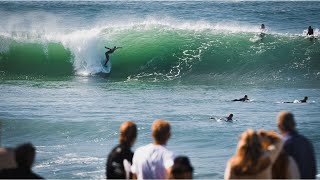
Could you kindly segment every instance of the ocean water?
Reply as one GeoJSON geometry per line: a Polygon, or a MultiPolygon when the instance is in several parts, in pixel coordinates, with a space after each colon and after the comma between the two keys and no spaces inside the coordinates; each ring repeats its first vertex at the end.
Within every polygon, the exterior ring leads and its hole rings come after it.
{"type": "Polygon", "coordinates": [[[169,120],[172,125],[172,136],[167,146],[177,154],[188,156],[195,170],[193,175],[197,179],[210,179],[223,178],[226,162],[235,152],[239,135],[248,128],[273,130],[278,131],[276,125],[276,117],[279,111],[290,111],[294,113],[298,124],[298,130],[311,140],[315,148],[317,160],[319,162],[320,136],[318,132],[320,112],[320,40],[305,37],[306,29],[310,24],[315,30],[315,36],[319,37],[320,2],[314,1],[155,1],[0,1],[0,100],[1,146],[12,147],[25,142],[31,142],[37,147],[37,154],[34,170],[45,178],[81,179],[104,178],[106,157],[110,151],[118,142],[118,130],[121,123],[127,120],[132,120],[139,126],[138,139],[133,149],[151,142],[151,125],[154,120],[160,118],[169,120]],[[103,69],[105,47],[122,46],[111,57],[112,69],[110,74],[101,73],[103,69]],[[234,114],[235,122],[213,121],[210,117],[222,118],[231,113],[234,114]],[[281,102],[302,99],[305,95],[309,97],[309,102],[305,104],[281,102]],[[268,30],[263,38],[258,38],[259,28],[263,22],[268,30]],[[232,102],[231,99],[242,98],[245,94],[249,96],[250,102],[232,102]]]}

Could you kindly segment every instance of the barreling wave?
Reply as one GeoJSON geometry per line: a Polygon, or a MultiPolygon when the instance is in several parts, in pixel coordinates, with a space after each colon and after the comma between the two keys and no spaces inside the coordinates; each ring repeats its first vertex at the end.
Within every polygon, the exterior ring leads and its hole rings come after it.
{"type": "Polygon", "coordinates": [[[112,67],[110,78],[122,78],[140,80],[162,80],[189,79],[211,81],[232,81],[239,80],[248,81],[303,80],[320,80],[320,44],[317,39],[310,40],[301,35],[285,34],[270,32],[261,39],[257,34],[259,30],[251,27],[231,26],[201,22],[185,23],[167,23],[154,20],[123,25],[105,26],[96,27],[89,29],[61,33],[55,32],[29,32],[13,31],[0,34],[0,70],[3,76],[19,74],[54,76],[59,75],[94,75],[103,71],[105,46],[122,46],[123,48],[111,55],[112,67]]]}

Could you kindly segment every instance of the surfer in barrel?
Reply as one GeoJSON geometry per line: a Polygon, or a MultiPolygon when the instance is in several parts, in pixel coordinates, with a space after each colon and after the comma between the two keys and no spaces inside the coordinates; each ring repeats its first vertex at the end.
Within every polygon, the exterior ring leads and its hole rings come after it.
{"type": "Polygon", "coordinates": [[[109,54],[111,54],[117,49],[121,48],[123,47],[118,47],[114,46],[113,48],[109,48],[105,46],[106,50],[107,48],[108,50],[106,53],[105,51],[106,61],[104,65],[105,66],[106,66],[109,60],[109,54]]]}

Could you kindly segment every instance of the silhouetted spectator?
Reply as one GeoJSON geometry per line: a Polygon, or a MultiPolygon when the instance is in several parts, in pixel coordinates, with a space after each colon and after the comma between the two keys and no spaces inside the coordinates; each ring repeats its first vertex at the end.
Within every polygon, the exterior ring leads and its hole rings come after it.
{"type": "Polygon", "coordinates": [[[137,129],[136,125],[132,122],[128,121],[123,123],[120,127],[120,144],[113,148],[113,149],[109,155],[107,160],[106,167],[106,178],[109,179],[127,179],[132,178],[132,174],[130,171],[132,162],[133,154],[134,154],[131,150],[131,148],[135,142],[137,135],[137,129]]]}
{"type": "Polygon", "coordinates": [[[174,163],[174,164],[171,169],[169,179],[192,179],[193,177],[193,167],[192,167],[188,158],[189,157],[183,156],[179,156],[175,158],[174,163]]]}
{"type": "Polygon", "coordinates": [[[5,179],[43,179],[43,178],[32,171],[32,167],[35,157],[35,155],[36,151],[34,146],[30,143],[26,143],[19,146],[15,149],[15,159],[17,164],[17,168],[11,169],[6,169],[1,171],[0,174],[0,178],[5,179]]]}
{"type": "Polygon", "coordinates": [[[297,132],[296,129],[296,125],[293,114],[289,112],[280,112],[278,116],[278,127],[284,137],[285,140],[284,149],[289,155],[293,157],[297,164],[300,171],[300,175],[301,179],[315,179],[317,173],[316,162],[313,145],[309,142],[309,140],[302,135],[297,132]]]}

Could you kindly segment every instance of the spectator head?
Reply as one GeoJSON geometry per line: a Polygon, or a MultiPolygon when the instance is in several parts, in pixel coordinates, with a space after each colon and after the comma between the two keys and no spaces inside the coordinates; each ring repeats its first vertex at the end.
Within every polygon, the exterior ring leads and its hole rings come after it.
{"type": "Polygon", "coordinates": [[[183,156],[179,156],[175,158],[174,163],[174,164],[171,169],[169,177],[171,179],[192,179],[193,169],[188,158],[189,157],[183,156]]]}
{"type": "Polygon", "coordinates": [[[236,154],[232,159],[231,164],[232,168],[236,175],[250,175],[255,174],[259,172],[269,166],[270,163],[269,158],[263,158],[263,149],[261,143],[260,138],[257,132],[251,129],[249,129],[242,134],[239,141],[236,154]]]}
{"type": "Polygon", "coordinates": [[[120,127],[120,144],[124,144],[130,146],[132,146],[134,143],[136,139],[137,135],[137,125],[130,121],[125,121],[120,127]]]}
{"type": "Polygon", "coordinates": [[[277,120],[278,118],[278,127],[282,134],[283,133],[290,132],[295,130],[296,124],[294,119],[294,115],[292,113],[288,112],[280,112],[278,115],[277,120]]]}
{"type": "Polygon", "coordinates": [[[240,139],[238,145],[237,155],[246,159],[250,159],[253,161],[257,161],[260,156],[261,156],[262,152],[262,147],[261,142],[259,136],[256,131],[252,130],[253,129],[249,129],[243,133],[242,134],[240,137],[240,139]]]}
{"type": "Polygon", "coordinates": [[[152,126],[152,134],[155,144],[164,145],[166,144],[171,135],[171,130],[170,123],[168,121],[160,119],[156,120],[155,120],[152,126]]]}
{"type": "Polygon", "coordinates": [[[15,150],[15,159],[18,167],[20,167],[30,169],[32,168],[32,165],[34,161],[35,157],[36,150],[34,146],[30,143],[26,143],[26,144],[19,145],[15,150]]]}

